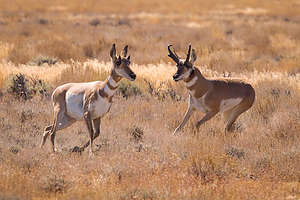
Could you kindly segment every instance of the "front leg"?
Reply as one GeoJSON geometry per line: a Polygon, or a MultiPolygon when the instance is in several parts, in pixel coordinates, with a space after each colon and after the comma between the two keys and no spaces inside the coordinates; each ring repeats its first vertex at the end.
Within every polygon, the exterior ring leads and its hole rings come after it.
{"type": "Polygon", "coordinates": [[[213,111],[211,111],[207,113],[206,114],[201,120],[197,122],[196,127],[198,130],[200,126],[204,123],[209,120],[216,115],[219,111],[217,110],[213,111]]]}
{"type": "Polygon", "coordinates": [[[90,151],[91,155],[93,153],[92,150],[93,138],[94,140],[93,136],[94,136],[93,130],[91,117],[90,114],[89,110],[88,112],[87,110],[84,114],[84,119],[86,123],[88,131],[89,131],[90,141],[90,151]]]}
{"type": "Polygon", "coordinates": [[[189,102],[188,108],[186,112],[183,120],[180,125],[176,128],[173,134],[174,135],[178,134],[178,133],[184,126],[187,122],[191,116],[195,109],[194,108],[191,104],[191,102],[189,102]]]}
{"type": "MultiPolygon", "coordinates": [[[[93,120],[93,125],[95,133],[93,136],[93,140],[94,140],[99,136],[100,132],[100,130],[101,118],[98,118],[93,120]]],[[[90,140],[86,142],[86,144],[81,147],[80,147],[79,151],[82,151],[90,145],[90,140]]]]}

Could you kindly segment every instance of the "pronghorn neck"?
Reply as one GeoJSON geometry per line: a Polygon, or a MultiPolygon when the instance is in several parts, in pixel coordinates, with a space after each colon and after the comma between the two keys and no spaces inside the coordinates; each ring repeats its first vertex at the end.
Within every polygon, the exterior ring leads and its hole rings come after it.
{"type": "Polygon", "coordinates": [[[210,89],[211,85],[210,81],[205,78],[197,68],[194,68],[189,77],[185,79],[184,80],[185,84],[187,88],[190,92],[192,94],[196,97],[200,97],[204,94],[210,89]]]}
{"type": "Polygon", "coordinates": [[[111,101],[111,99],[114,95],[117,90],[119,81],[123,78],[116,74],[116,73],[113,69],[111,73],[108,77],[104,83],[105,83],[103,89],[99,91],[99,92],[101,96],[109,98],[111,101]]]}

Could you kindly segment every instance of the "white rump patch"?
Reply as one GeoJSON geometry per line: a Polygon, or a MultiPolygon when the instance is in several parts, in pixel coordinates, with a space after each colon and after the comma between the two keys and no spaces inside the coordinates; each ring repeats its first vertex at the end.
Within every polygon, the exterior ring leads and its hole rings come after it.
{"type": "Polygon", "coordinates": [[[239,104],[242,100],[242,98],[229,98],[231,99],[226,99],[221,101],[220,106],[220,110],[221,112],[226,111],[234,107],[239,104]]]}
{"type": "Polygon", "coordinates": [[[190,87],[194,85],[198,79],[197,75],[196,77],[195,75],[190,81],[186,83],[186,87],[190,87]]]}

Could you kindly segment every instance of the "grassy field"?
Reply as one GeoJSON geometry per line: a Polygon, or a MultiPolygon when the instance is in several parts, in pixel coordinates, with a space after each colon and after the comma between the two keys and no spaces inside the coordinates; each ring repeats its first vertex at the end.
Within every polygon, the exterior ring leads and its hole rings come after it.
{"type": "Polygon", "coordinates": [[[0,200],[25,199],[215,199],[300,199],[300,25],[300,1],[260,1],[252,0],[214,1],[193,0],[113,1],[77,0],[68,1],[0,0],[0,134],[0,200]],[[53,115],[50,95],[54,88],[63,83],[102,80],[108,75],[110,69],[109,50],[113,42],[119,49],[127,43],[132,60],[132,68],[138,76],[135,82],[122,81],[110,112],[102,120],[101,133],[94,146],[95,156],[90,157],[88,152],[72,153],[71,148],[84,144],[88,139],[88,133],[84,123],[78,122],[57,134],[56,143],[59,153],[51,154],[49,140],[43,149],[39,148],[44,127],[52,122],[53,115]],[[196,50],[198,57],[196,65],[208,79],[240,79],[252,84],[256,91],[256,100],[254,106],[237,120],[234,133],[224,135],[224,122],[220,114],[202,126],[199,130],[195,129],[195,124],[204,114],[195,112],[179,137],[171,134],[183,118],[187,105],[187,93],[183,83],[176,83],[171,79],[176,70],[167,55],[167,44],[173,44],[179,54],[184,56],[190,42],[196,50]],[[27,80],[28,100],[21,99],[16,92],[12,92],[13,78],[20,73],[24,74],[27,80]]]}

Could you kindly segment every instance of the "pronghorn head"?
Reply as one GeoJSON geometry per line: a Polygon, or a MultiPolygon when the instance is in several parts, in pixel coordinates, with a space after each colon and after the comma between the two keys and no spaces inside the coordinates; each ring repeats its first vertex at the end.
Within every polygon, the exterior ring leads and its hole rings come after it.
{"type": "Polygon", "coordinates": [[[122,58],[119,54],[118,58],[116,54],[116,48],[114,43],[110,51],[110,55],[112,59],[113,65],[112,71],[116,73],[115,74],[121,78],[123,77],[131,81],[133,81],[137,78],[136,77],[135,73],[131,70],[129,66],[130,64],[130,56],[126,57],[127,55],[128,45],[125,46],[122,52],[122,58]]]}
{"type": "Polygon", "coordinates": [[[197,57],[194,49],[192,49],[192,56],[191,53],[191,45],[189,45],[189,47],[186,59],[180,59],[176,53],[174,49],[174,52],[169,48],[173,45],[168,45],[169,56],[176,64],[177,68],[177,72],[173,75],[173,79],[176,81],[187,79],[192,73],[194,69],[194,62],[195,62],[197,57]]]}

